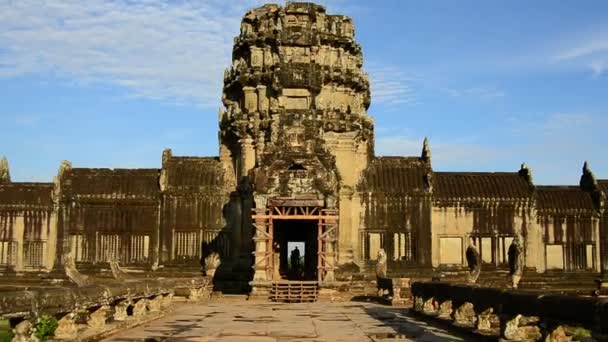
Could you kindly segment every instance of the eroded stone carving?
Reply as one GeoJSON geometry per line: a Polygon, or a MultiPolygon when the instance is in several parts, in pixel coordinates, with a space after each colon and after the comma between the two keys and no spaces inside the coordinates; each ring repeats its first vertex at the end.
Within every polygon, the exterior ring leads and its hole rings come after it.
{"type": "Polygon", "coordinates": [[[215,252],[214,252],[205,258],[205,271],[207,275],[208,276],[213,277],[218,267],[220,266],[221,262],[219,254],[215,252]]]}
{"type": "Polygon", "coordinates": [[[507,340],[520,341],[534,341],[540,339],[542,336],[540,329],[534,320],[527,320],[521,315],[517,315],[511,319],[507,319],[506,323],[504,323],[504,330],[502,334],[503,338],[507,340]]]}
{"type": "Polygon", "coordinates": [[[3,156],[1,160],[0,161],[0,184],[5,183],[9,183],[11,182],[9,166],[6,156],[3,156]]]}
{"type": "Polygon", "coordinates": [[[452,306],[452,301],[450,300],[445,300],[447,301],[443,301],[439,306],[439,309],[438,318],[447,320],[451,320],[453,311],[452,306]]]}
{"type": "Polygon", "coordinates": [[[145,298],[142,298],[137,301],[133,307],[133,316],[143,316],[147,314],[148,310],[148,304],[149,300],[145,298]]]}
{"type": "Polygon", "coordinates": [[[467,302],[458,307],[454,312],[454,324],[465,327],[474,327],[477,320],[477,316],[475,312],[474,307],[472,303],[467,302]]]}
{"type": "Polygon", "coordinates": [[[510,246],[509,247],[508,254],[509,270],[511,278],[512,287],[517,288],[522,276],[525,267],[524,258],[523,239],[519,233],[515,235],[515,236],[510,246]]]}
{"type": "Polygon", "coordinates": [[[76,323],[76,313],[70,312],[64,316],[58,321],[58,325],[54,333],[54,337],[60,339],[65,339],[70,340],[75,339],[78,333],[78,327],[76,323]]]}
{"type": "Polygon", "coordinates": [[[129,274],[124,271],[123,271],[119,265],[118,261],[114,260],[110,261],[110,266],[112,273],[113,277],[118,280],[126,280],[132,278],[132,277],[128,275],[129,274]]]}
{"type": "Polygon", "coordinates": [[[90,314],[89,318],[87,322],[88,327],[93,330],[100,330],[104,329],[109,315],[110,306],[104,305],[97,309],[97,310],[90,314]]]}
{"type": "Polygon", "coordinates": [[[17,324],[13,330],[14,336],[11,342],[34,342],[39,340],[36,337],[32,335],[33,324],[28,320],[24,320],[17,324]]]}
{"type": "Polygon", "coordinates": [[[117,303],[114,307],[114,314],[113,316],[114,320],[119,321],[123,321],[127,319],[128,317],[128,310],[129,306],[133,304],[131,300],[124,300],[117,303]]]}
{"type": "Polygon", "coordinates": [[[81,274],[77,269],[76,266],[73,255],[69,253],[65,255],[64,271],[65,269],[66,274],[76,285],[80,287],[92,284],[92,282],[89,276],[81,274]]]}

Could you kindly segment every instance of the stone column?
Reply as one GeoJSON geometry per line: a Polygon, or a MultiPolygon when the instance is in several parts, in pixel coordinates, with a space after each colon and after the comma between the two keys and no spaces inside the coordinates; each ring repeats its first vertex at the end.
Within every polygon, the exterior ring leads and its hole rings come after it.
{"type": "Polygon", "coordinates": [[[247,113],[252,113],[257,111],[258,103],[257,95],[255,87],[243,87],[244,97],[244,112],[247,113]]]}
{"type": "Polygon", "coordinates": [[[230,193],[230,198],[226,212],[228,222],[230,227],[231,233],[231,253],[233,260],[237,260],[240,256],[242,236],[242,220],[241,201],[237,191],[230,193]]]}
{"type": "Polygon", "coordinates": [[[241,151],[240,155],[241,161],[240,165],[241,169],[239,170],[241,179],[238,180],[241,181],[243,177],[247,176],[249,171],[255,167],[256,160],[255,159],[255,150],[253,144],[253,139],[248,136],[240,139],[239,142],[241,151]]]}
{"type": "Polygon", "coordinates": [[[266,208],[256,208],[256,214],[258,218],[256,218],[256,229],[254,238],[255,246],[254,277],[253,281],[265,281],[269,280],[267,274],[268,261],[266,257],[267,250],[268,238],[264,235],[264,231],[267,231],[268,220],[259,217],[266,214],[266,208]]]}
{"type": "Polygon", "coordinates": [[[241,199],[241,243],[240,258],[246,260],[250,260],[251,258],[253,230],[252,223],[252,219],[253,197],[252,199],[253,189],[249,177],[243,176],[238,187],[238,191],[241,199]]]}
{"type": "Polygon", "coordinates": [[[600,254],[600,263],[601,279],[606,283],[608,283],[608,212],[606,209],[602,209],[601,212],[599,228],[600,228],[600,250],[598,254],[600,254]]]}
{"type": "Polygon", "coordinates": [[[357,231],[356,227],[353,227],[351,215],[353,215],[352,200],[353,192],[350,187],[343,187],[339,193],[339,217],[340,215],[338,240],[339,248],[338,246],[339,255],[337,255],[337,261],[341,264],[353,261],[353,256],[347,253],[353,249],[353,242],[357,237],[357,231]]]}

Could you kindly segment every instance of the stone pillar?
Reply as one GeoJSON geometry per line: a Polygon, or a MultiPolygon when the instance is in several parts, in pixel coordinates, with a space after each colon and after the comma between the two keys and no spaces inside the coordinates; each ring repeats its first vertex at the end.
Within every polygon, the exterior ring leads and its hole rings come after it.
{"type": "Polygon", "coordinates": [[[591,218],[592,231],[594,235],[593,237],[595,242],[595,250],[593,263],[594,267],[593,271],[601,273],[602,271],[601,259],[602,257],[602,243],[603,245],[601,230],[600,232],[601,227],[599,218],[595,217],[591,218]]]}
{"type": "Polygon", "coordinates": [[[25,230],[24,221],[24,213],[18,213],[15,217],[14,215],[13,241],[16,241],[17,245],[16,252],[16,262],[14,266],[14,270],[18,272],[22,271],[24,267],[24,262],[23,258],[24,250],[24,234],[25,230]]]}
{"type": "Polygon", "coordinates": [[[267,250],[268,238],[265,236],[264,231],[268,232],[267,231],[268,220],[258,217],[266,214],[266,208],[256,208],[256,215],[257,217],[255,223],[257,228],[255,232],[254,240],[255,244],[255,251],[254,272],[255,270],[253,281],[265,281],[269,280],[267,274],[268,260],[266,256],[267,250]]]}
{"type": "Polygon", "coordinates": [[[253,197],[252,199],[253,192],[253,188],[249,177],[246,176],[242,178],[238,188],[241,200],[241,209],[242,213],[241,218],[241,242],[240,259],[249,260],[251,259],[253,233],[252,219],[253,197]]]}
{"type": "Polygon", "coordinates": [[[240,167],[240,177],[239,181],[244,177],[248,175],[249,170],[254,169],[256,161],[255,156],[255,150],[253,144],[253,139],[248,136],[240,139],[239,143],[241,151],[240,156],[241,160],[240,167]]]}
{"type": "Polygon", "coordinates": [[[247,113],[252,113],[257,111],[258,103],[257,95],[255,87],[243,87],[244,97],[244,112],[247,113]]]}
{"type": "Polygon", "coordinates": [[[353,213],[352,202],[353,190],[349,187],[343,187],[339,193],[339,210],[340,222],[339,220],[338,249],[339,253],[336,261],[340,264],[348,263],[353,261],[353,256],[347,252],[352,252],[353,248],[354,248],[353,241],[357,239],[357,228],[353,226],[352,217],[353,213]]]}
{"type": "Polygon", "coordinates": [[[232,192],[230,195],[230,199],[228,205],[228,207],[226,211],[227,217],[231,231],[231,253],[233,260],[237,260],[240,256],[241,246],[242,233],[241,229],[242,225],[242,218],[241,201],[239,196],[237,192],[232,192]]]}
{"type": "Polygon", "coordinates": [[[600,254],[600,265],[601,277],[604,282],[608,282],[608,210],[602,208],[601,212],[599,228],[600,232],[600,250],[598,254],[600,254]]]}

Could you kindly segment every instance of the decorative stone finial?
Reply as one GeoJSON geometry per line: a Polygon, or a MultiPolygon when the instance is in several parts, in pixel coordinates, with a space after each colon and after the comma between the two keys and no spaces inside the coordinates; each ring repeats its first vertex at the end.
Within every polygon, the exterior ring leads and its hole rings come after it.
{"type": "Polygon", "coordinates": [[[523,178],[530,186],[534,186],[533,182],[532,171],[525,162],[523,163],[522,163],[519,171],[518,172],[519,176],[523,178]]]}
{"type": "Polygon", "coordinates": [[[172,150],[169,148],[167,148],[163,150],[162,157],[162,163],[163,165],[168,162],[169,158],[170,160],[172,156],[172,150]]]}
{"type": "Polygon", "coordinates": [[[598,189],[598,184],[594,174],[593,173],[590,168],[589,163],[585,161],[582,169],[582,173],[581,178],[579,184],[581,188],[585,191],[591,191],[589,192],[597,191],[598,189]]]}
{"type": "Polygon", "coordinates": [[[71,170],[72,166],[71,162],[67,161],[68,160],[63,160],[60,165],[57,174],[54,178],[54,183],[53,198],[56,203],[58,203],[59,199],[61,198],[62,188],[62,181],[65,177],[65,174],[71,170]]]}
{"type": "Polygon", "coordinates": [[[421,157],[424,161],[430,162],[431,160],[431,151],[427,137],[424,138],[424,139],[422,152],[421,157]]]}
{"type": "Polygon", "coordinates": [[[0,161],[0,184],[3,183],[9,183],[11,182],[9,168],[8,160],[7,159],[4,155],[0,161]]]}

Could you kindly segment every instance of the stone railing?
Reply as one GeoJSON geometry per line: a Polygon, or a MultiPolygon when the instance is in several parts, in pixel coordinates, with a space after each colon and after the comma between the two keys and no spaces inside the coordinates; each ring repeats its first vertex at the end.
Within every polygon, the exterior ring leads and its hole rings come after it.
{"type": "Polygon", "coordinates": [[[12,291],[0,292],[0,318],[9,319],[15,332],[15,341],[29,341],[35,321],[44,315],[55,317],[60,321],[54,335],[56,339],[70,339],[104,332],[109,328],[105,324],[120,322],[135,322],[144,320],[153,314],[159,314],[171,304],[174,295],[179,295],[194,300],[204,299],[210,295],[210,285],[209,278],[199,278],[163,279],[131,279],[127,281],[105,281],[101,284],[88,285],[80,287],[42,288],[29,291],[12,291]]]}
{"type": "Polygon", "coordinates": [[[558,294],[543,294],[518,290],[493,288],[437,282],[414,282],[411,287],[414,304],[414,311],[443,320],[452,322],[455,326],[470,329],[479,334],[500,336],[501,340],[534,341],[543,338],[547,341],[570,341],[572,331],[591,334],[596,340],[608,341],[608,298],[578,296],[558,294]]]}

